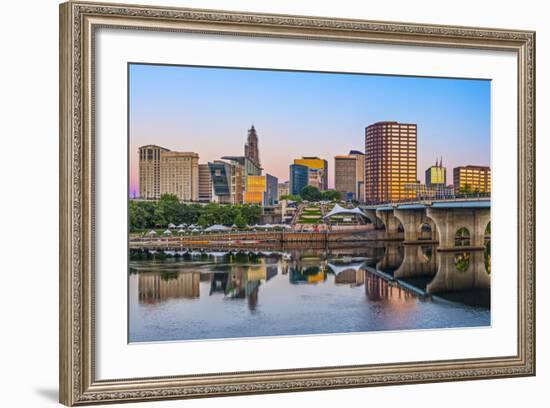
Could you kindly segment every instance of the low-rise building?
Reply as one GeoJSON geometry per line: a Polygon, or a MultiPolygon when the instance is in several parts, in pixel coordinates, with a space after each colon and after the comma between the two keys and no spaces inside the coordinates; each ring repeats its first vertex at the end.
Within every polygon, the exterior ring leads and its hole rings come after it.
{"type": "Polygon", "coordinates": [[[455,192],[458,194],[463,193],[491,193],[491,169],[487,166],[468,165],[466,166],[461,166],[453,168],[453,180],[455,192]]]}
{"type": "Polygon", "coordinates": [[[290,182],[288,181],[284,181],[286,182],[280,183],[278,184],[278,188],[277,201],[281,201],[281,197],[286,196],[288,196],[290,193],[290,182]]]}

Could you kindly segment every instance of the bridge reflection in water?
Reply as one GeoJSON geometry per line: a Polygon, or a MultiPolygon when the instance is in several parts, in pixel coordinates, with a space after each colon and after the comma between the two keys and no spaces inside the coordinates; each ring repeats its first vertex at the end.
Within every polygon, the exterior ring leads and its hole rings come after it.
{"type": "Polygon", "coordinates": [[[176,253],[172,251],[160,252],[141,250],[131,252],[130,275],[130,341],[154,341],[264,336],[432,328],[485,326],[490,324],[490,263],[489,244],[484,252],[466,247],[462,250],[438,251],[434,244],[406,244],[395,242],[374,242],[367,246],[347,243],[331,247],[310,245],[296,245],[291,248],[276,247],[257,250],[238,248],[220,250],[191,248],[176,253]]]}

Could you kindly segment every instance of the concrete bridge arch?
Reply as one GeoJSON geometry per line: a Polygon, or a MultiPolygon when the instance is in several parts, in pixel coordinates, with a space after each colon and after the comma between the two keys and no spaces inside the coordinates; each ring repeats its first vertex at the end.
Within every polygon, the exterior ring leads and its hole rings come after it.
{"type": "Polygon", "coordinates": [[[404,225],[402,224],[401,220],[395,217],[393,208],[385,209],[376,209],[376,217],[380,219],[386,231],[386,238],[391,239],[402,238],[404,229],[404,225]]]}
{"type": "Polygon", "coordinates": [[[427,238],[430,240],[437,240],[437,228],[436,224],[426,213],[426,206],[410,206],[408,207],[394,209],[394,216],[402,223],[404,230],[404,243],[413,243],[424,239],[421,229],[423,225],[429,225],[432,234],[427,238]]]}
{"type": "Polygon", "coordinates": [[[466,228],[470,234],[470,246],[480,248],[484,246],[485,235],[485,231],[490,220],[490,208],[475,208],[471,209],[465,208],[456,208],[451,211],[444,209],[429,207],[426,212],[428,217],[434,221],[437,227],[439,247],[444,249],[455,248],[455,243],[456,233],[462,228],[466,228]]]}

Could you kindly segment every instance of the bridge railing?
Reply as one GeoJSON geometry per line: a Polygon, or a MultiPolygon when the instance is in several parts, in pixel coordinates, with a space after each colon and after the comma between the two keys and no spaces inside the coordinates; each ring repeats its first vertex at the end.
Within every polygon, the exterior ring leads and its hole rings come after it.
{"type": "Polygon", "coordinates": [[[491,193],[468,193],[466,194],[460,194],[446,195],[441,197],[425,196],[420,196],[413,198],[408,198],[397,200],[393,200],[373,202],[369,202],[366,206],[379,205],[394,205],[412,203],[420,203],[446,202],[463,201],[485,199],[491,199],[491,193]]]}

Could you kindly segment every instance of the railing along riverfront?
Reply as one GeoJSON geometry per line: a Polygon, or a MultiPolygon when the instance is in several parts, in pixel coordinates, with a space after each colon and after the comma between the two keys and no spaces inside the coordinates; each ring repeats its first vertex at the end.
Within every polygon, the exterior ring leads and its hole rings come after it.
{"type": "Polygon", "coordinates": [[[347,239],[355,241],[360,240],[372,240],[379,239],[379,231],[375,231],[369,226],[357,226],[346,230],[320,231],[250,231],[215,233],[207,233],[176,236],[148,237],[144,236],[136,237],[130,237],[130,247],[155,246],[161,247],[174,245],[178,246],[196,244],[204,245],[224,243],[242,244],[259,242],[317,242],[342,241],[347,239]],[[355,235],[367,232],[369,232],[368,236],[363,237],[355,235]]]}
{"type": "Polygon", "coordinates": [[[412,203],[425,204],[430,204],[434,202],[446,202],[469,201],[476,201],[482,199],[491,199],[491,193],[471,193],[469,194],[460,194],[450,195],[435,197],[426,197],[422,196],[413,198],[408,198],[397,200],[380,201],[376,202],[370,202],[360,206],[363,207],[375,206],[390,205],[395,205],[412,203]]]}

